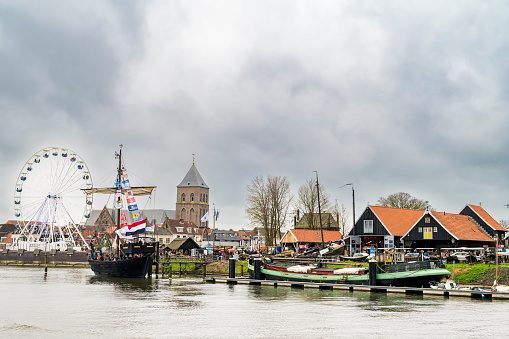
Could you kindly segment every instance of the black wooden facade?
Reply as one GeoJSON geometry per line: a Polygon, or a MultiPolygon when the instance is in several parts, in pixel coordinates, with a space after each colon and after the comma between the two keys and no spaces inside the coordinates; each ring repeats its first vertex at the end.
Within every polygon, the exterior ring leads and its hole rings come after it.
{"type": "Polygon", "coordinates": [[[378,218],[374,212],[368,206],[363,213],[356,222],[354,229],[350,231],[349,235],[364,236],[382,236],[391,235],[389,232],[378,218]],[[373,220],[373,233],[364,233],[364,220],[373,220]]]}
{"type": "Polygon", "coordinates": [[[488,244],[487,242],[461,239],[457,239],[440,224],[431,213],[426,213],[419,220],[402,239],[404,241],[405,247],[420,248],[463,247],[481,247],[488,244]],[[430,232],[425,232],[430,229],[431,228],[430,232]]]}
{"type": "Polygon", "coordinates": [[[426,213],[409,231],[409,232],[401,238],[404,241],[405,247],[422,248],[451,247],[456,243],[456,239],[429,213],[426,213]],[[431,228],[431,233],[431,239],[424,239],[425,233],[425,228],[431,228]]]}
{"type": "MultiPolygon", "coordinates": [[[[384,236],[392,235],[385,227],[374,212],[373,212],[369,206],[368,206],[356,222],[354,228],[350,231],[349,235],[360,236],[360,249],[367,245],[370,247],[379,247],[379,248],[384,246],[384,236]],[[364,221],[371,220],[373,224],[373,232],[366,233],[364,227],[364,221]]],[[[399,237],[395,237],[394,242],[397,248],[399,244],[399,237]]]]}
{"type": "Polygon", "coordinates": [[[506,232],[493,229],[490,225],[485,222],[471,207],[467,205],[463,209],[459,214],[464,215],[466,215],[473,219],[477,224],[481,226],[486,233],[492,238],[494,239],[495,235],[497,235],[499,240],[499,243],[502,243],[503,240],[506,232]]]}

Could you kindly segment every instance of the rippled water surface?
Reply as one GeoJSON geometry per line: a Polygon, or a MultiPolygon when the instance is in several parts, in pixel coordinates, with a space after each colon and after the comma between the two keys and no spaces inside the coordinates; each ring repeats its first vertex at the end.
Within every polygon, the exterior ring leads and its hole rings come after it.
{"type": "Polygon", "coordinates": [[[453,298],[397,295],[378,293],[299,289],[284,287],[214,284],[205,283],[198,278],[152,279],[137,280],[96,278],[89,269],[50,269],[46,277],[42,268],[0,267],[0,289],[2,297],[0,312],[0,338],[168,338],[172,337],[183,338],[352,338],[451,338],[508,337],[509,301],[472,300],[468,298],[453,298]]]}

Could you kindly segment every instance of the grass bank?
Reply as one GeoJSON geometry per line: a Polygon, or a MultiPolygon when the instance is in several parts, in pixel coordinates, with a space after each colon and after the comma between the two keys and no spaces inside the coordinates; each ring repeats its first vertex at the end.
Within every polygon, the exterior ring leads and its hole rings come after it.
{"type": "MultiPolygon", "coordinates": [[[[491,286],[495,279],[496,269],[494,264],[476,263],[478,264],[454,264],[454,280],[464,284],[473,284],[478,285],[491,286]]],[[[509,264],[501,264],[498,268],[498,284],[509,284],[509,264]]],[[[453,264],[446,264],[446,268],[451,272],[451,277],[452,279],[453,268],[453,264]]]]}

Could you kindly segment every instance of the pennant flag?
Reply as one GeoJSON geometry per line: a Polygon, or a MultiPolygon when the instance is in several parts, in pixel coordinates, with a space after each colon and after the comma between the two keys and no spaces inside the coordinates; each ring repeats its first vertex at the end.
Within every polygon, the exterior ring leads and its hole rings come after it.
{"type": "Polygon", "coordinates": [[[140,218],[140,214],[135,212],[135,213],[132,214],[133,219],[135,219],[135,220],[139,218],[140,218]]]}
{"type": "Polygon", "coordinates": [[[133,197],[132,191],[129,190],[125,192],[125,195],[129,197],[133,197]]]}
{"type": "Polygon", "coordinates": [[[210,221],[209,220],[208,215],[208,211],[207,211],[204,216],[199,220],[202,222],[210,221]]]}
{"type": "Polygon", "coordinates": [[[115,209],[121,209],[122,205],[122,194],[117,192],[115,195],[115,209]]]}
{"type": "Polygon", "coordinates": [[[121,189],[121,186],[119,181],[117,180],[115,183],[115,185],[117,189],[121,189]]]}
{"type": "Polygon", "coordinates": [[[126,200],[128,204],[132,204],[137,202],[136,201],[134,197],[135,196],[131,197],[129,199],[129,196],[126,200]]]}
{"type": "Polygon", "coordinates": [[[215,213],[215,220],[217,221],[219,215],[219,211],[218,209],[215,213]]]}
{"type": "Polygon", "coordinates": [[[150,232],[154,232],[155,230],[155,226],[149,226],[151,227],[146,227],[146,231],[150,232]]]}
{"type": "Polygon", "coordinates": [[[127,236],[132,235],[143,233],[145,232],[146,228],[147,219],[143,219],[143,220],[138,221],[128,226],[128,229],[126,233],[127,236]]]}
{"type": "Polygon", "coordinates": [[[131,187],[130,183],[128,179],[126,179],[122,181],[122,188],[128,190],[126,189],[131,189],[131,187]]]}
{"type": "Polygon", "coordinates": [[[138,208],[137,204],[132,204],[134,205],[129,205],[128,208],[129,211],[137,211],[138,209],[138,208]]]}
{"type": "Polygon", "coordinates": [[[120,227],[123,228],[123,227],[127,227],[129,225],[126,223],[121,223],[120,227]]]}

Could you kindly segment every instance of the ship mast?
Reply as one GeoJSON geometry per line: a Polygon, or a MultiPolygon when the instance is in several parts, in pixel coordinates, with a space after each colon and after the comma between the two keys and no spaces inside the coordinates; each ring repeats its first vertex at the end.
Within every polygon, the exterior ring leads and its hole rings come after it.
{"type": "MultiPolygon", "coordinates": [[[[120,148],[119,153],[116,153],[116,157],[118,157],[119,161],[117,172],[117,181],[120,185],[121,184],[122,166],[122,144],[119,144],[120,148]]],[[[117,253],[117,257],[121,256],[120,255],[120,240],[119,235],[115,232],[116,233],[117,253]]],[[[121,228],[120,227],[121,209],[117,209],[117,230],[121,228]]]]}

